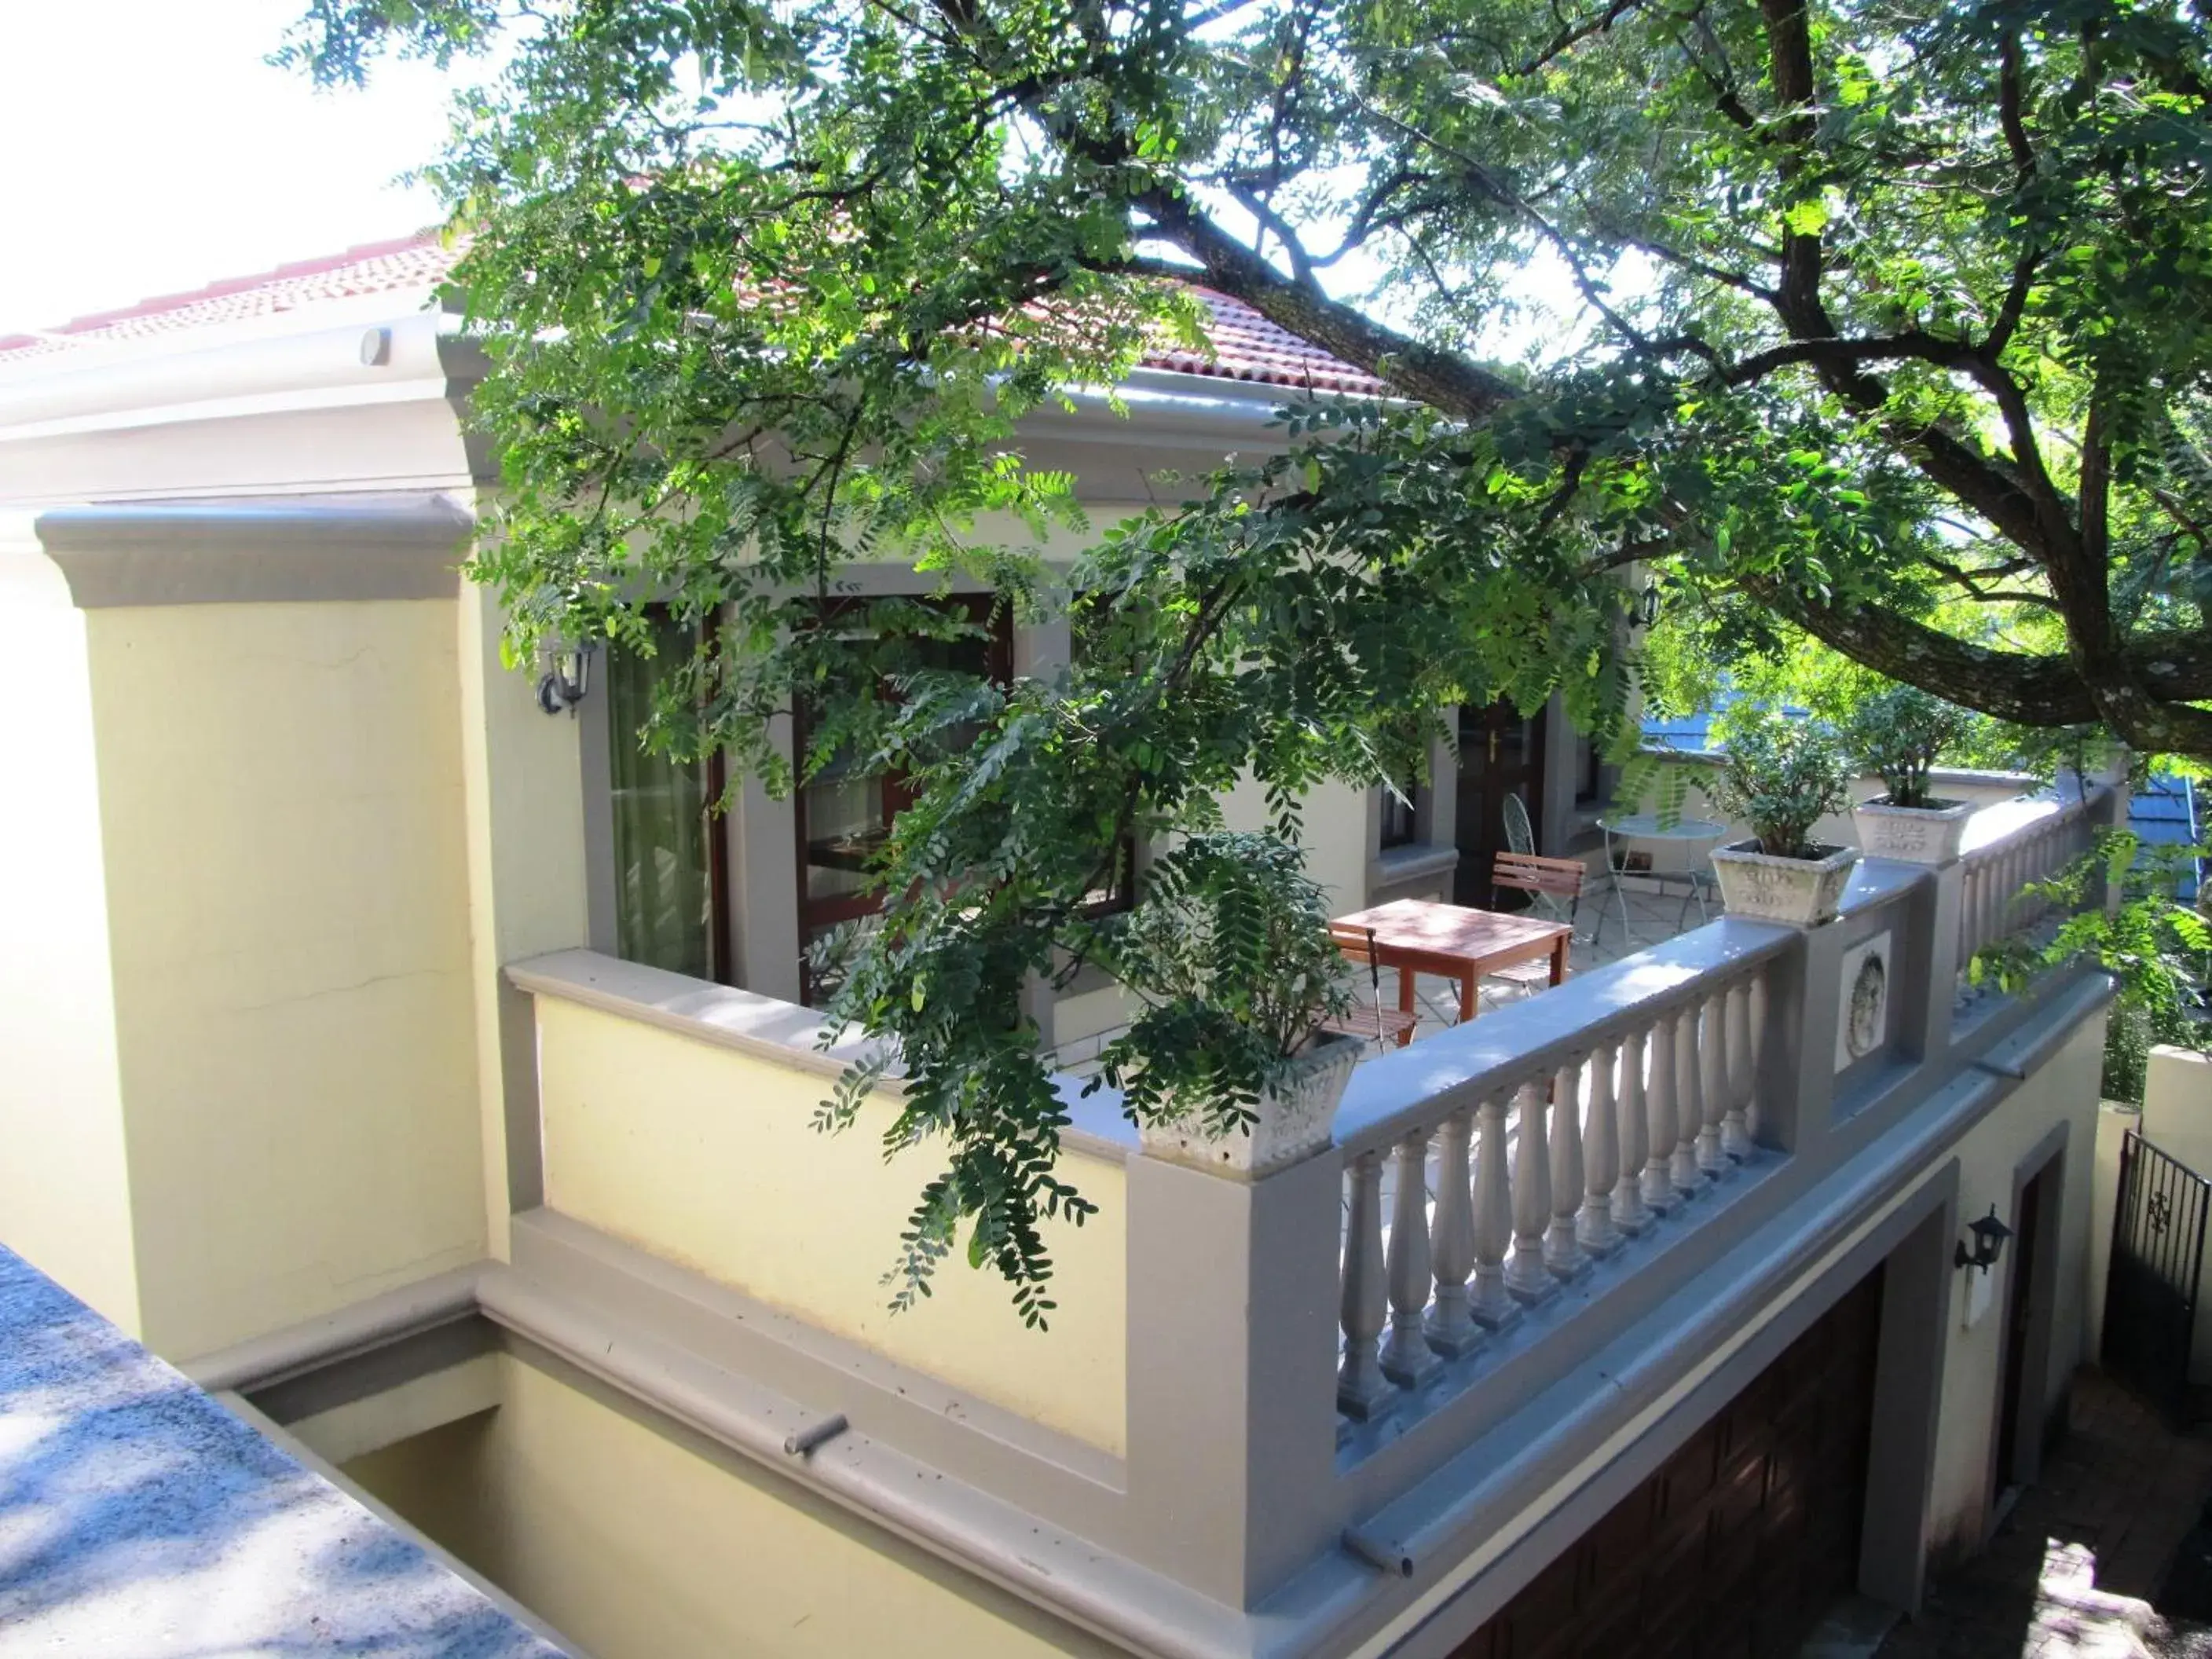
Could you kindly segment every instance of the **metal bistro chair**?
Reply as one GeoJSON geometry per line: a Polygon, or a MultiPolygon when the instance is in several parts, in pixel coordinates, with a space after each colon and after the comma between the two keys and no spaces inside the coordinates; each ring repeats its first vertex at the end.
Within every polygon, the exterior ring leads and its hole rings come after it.
{"type": "MultiPolygon", "coordinates": [[[[1499,889],[1510,889],[1529,894],[1531,908],[1555,921],[1566,922],[1571,934],[1579,916],[1579,908],[1589,872],[1583,861],[1503,851],[1495,856],[1492,881],[1493,903],[1499,889]]],[[[1498,980],[1519,989],[1525,995],[1550,987],[1550,963],[1547,959],[1505,966],[1483,976],[1486,981],[1498,980]]]]}
{"type": "Polygon", "coordinates": [[[1323,1023],[1324,1030],[1375,1042],[1379,1048],[1394,1041],[1401,1047],[1410,1040],[1418,1016],[1382,1005],[1375,934],[1372,929],[1331,927],[1330,934],[1340,951],[1352,963],[1366,967],[1370,1000],[1366,1006],[1357,1006],[1323,1023]]]}
{"type": "Polygon", "coordinates": [[[1518,793],[1506,795],[1503,803],[1503,821],[1510,850],[1516,854],[1532,855],[1536,852],[1533,827],[1524,803],[1518,793]]]}

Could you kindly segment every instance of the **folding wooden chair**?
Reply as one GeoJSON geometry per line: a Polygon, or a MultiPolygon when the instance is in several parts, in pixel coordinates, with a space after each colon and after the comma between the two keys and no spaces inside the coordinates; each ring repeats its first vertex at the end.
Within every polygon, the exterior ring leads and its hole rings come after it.
{"type": "Polygon", "coordinates": [[[1323,1030],[1377,1042],[1378,1047],[1394,1040],[1401,1048],[1411,1041],[1418,1016],[1382,1005],[1375,934],[1371,929],[1331,927],[1331,937],[1350,963],[1366,967],[1370,1001],[1323,1022],[1323,1030]]]}
{"type": "MultiPolygon", "coordinates": [[[[1493,904],[1500,890],[1510,889],[1530,894],[1532,908],[1569,926],[1571,933],[1578,919],[1579,907],[1589,872],[1581,860],[1501,851],[1496,855],[1492,880],[1493,904]]],[[[1502,968],[1485,975],[1485,981],[1498,980],[1516,988],[1525,994],[1550,987],[1550,961],[1541,959],[1502,968]]]]}

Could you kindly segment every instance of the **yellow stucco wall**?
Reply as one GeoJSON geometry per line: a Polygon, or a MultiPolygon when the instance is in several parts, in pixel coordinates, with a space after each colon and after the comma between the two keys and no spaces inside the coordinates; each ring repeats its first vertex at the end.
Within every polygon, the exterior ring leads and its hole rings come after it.
{"type": "MultiPolygon", "coordinates": [[[[1308,875],[1328,890],[1331,912],[1340,913],[1364,907],[1371,850],[1369,842],[1367,793],[1330,781],[1311,790],[1302,803],[1303,836],[1308,875]]],[[[1268,828],[1265,791],[1248,777],[1221,799],[1224,819],[1231,830],[1256,831],[1268,828]]]]}
{"type": "Polygon", "coordinates": [[[882,1274],[896,1261],[898,1236],[927,1180],[939,1170],[938,1148],[924,1146],[885,1162],[879,1140],[893,1108],[878,1097],[845,1134],[819,1134],[811,1121],[831,1087],[830,1079],[552,997],[538,1000],[546,1200],[556,1210],[790,1310],[889,1356],[1118,1455],[1125,1431],[1126,1214],[1121,1166],[1070,1151],[1062,1170],[1101,1210],[1083,1226],[1048,1224],[1060,1307],[1046,1333],[1023,1328],[997,1276],[971,1270],[958,1255],[939,1268],[933,1295],[909,1313],[890,1314],[882,1274]]]}
{"type": "Polygon", "coordinates": [[[580,720],[547,716],[537,704],[532,678],[499,660],[503,617],[495,594],[476,583],[464,583],[456,606],[459,683],[458,719],[464,765],[468,880],[471,908],[471,969],[487,1246],[492,1255],[507,1259],[509,1213],[538,1201],[531,1187],[531,1146],[509,1145],[508,1104],[525,1122],[534,1108],[535,1081],[527,1060],[533,1037],[528,999],[505,981],[506,963],[584,943],[588,933],[580,720]],[[510,1194],[510,1160],[523,1171],[510,1194]]]}
{"type": "Polygon", "coordinates": [[[185,1359],[482,1256],[484,1239],[453,601],[309,604],[193,605],[96,611],[85,615],[103,830],[110,939],[143,1334],[165,1356],[185,1359]]]}
{"type": "Polygon", "coordinates": [[[652,1423],[514,1356],[503,1356],[503,1402],[496,1409],[354,1461],[344,1472],[599,1659],[1010,1659],[1054,1654],[1104,1656],[1115,1651],[726,1451],[671,1426],[652,1423]]]}
{"type": "Polygon", "coordinates": [[[0,547],[0,774],[12,784],[0,809],[0,1239],[121,1327],[137,1334],[140,1321],[110,975],[107,908],[84,616],[75,609],[60,572],[33,544],[10,538],[0,547]]]}
{"type": "MultiPolygon", "coordinates": [[[[2069,1126],[2064,1151],[2063,1210],[2056,1237],[2042,1243],[2058,1253],[2047,1398],[2059,1400],[2075,1369],[2087,1358],[2084,1329],[2089,1268],[2088,1234],[2105,1018],[2101,1013],[2081,1025],[2062,1048],[1959,1143],[1960,1225],[1996,1206],[1999,1217],[2018,1230],[2013,1186],[2020,1163],[2062,1121],[2069,1126]]],[[[1944,1556],[1978,1546],[1986,1528],[2004,1351],[2006,1295],[2020,1261],[2017,1249],[2008,1249],[1992,1273],[1990,1304],[1970,1328],[1966,1323],[1971,1275],[1954,1272],[1929,1509],[1931,1548],[1944,1556]]]]}

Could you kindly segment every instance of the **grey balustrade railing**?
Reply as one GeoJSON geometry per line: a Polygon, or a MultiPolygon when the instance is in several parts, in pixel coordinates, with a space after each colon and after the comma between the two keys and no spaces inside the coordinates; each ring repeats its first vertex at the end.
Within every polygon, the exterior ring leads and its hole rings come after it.
{"type": "Polygon", "coordinates": [[[1602,1014],[1384,1118],[1340,1132],[1346,1199],[1340,1273],[1340,1412],[1358,1420],[1376,1416],[1429,1381],[1444,1363],[1477,1352],[1601,1261],[1654,1247],[1655,1229],[1680,1221],[1701,1194],[1756,1154],[1758,1067],[1768,969],[1777,946],[1747,952],[1602,1014]]]}
{"type": "Polygon", "coordinates": [[[2027,820],[1965,850],[1961,859],[1958,963],[1963,971],[1977,953],[2014,933],[2033,927],[2051,915],[2054,902],[2042,893],[2024,890],[2054,876],[2092,847],[2101,809],[2112,795],[2112,786],[2100,782],[2071,799],[2004,804],[1977,816],[1980,818],[2026,810],[2027,820]]]}

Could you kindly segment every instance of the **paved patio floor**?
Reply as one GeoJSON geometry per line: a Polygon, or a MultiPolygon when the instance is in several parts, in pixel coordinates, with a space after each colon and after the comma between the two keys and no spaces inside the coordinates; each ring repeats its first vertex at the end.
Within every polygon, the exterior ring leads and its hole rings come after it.
{"type": "MultiPolygon", "coordinates": [[[[2157,1414],[2095,1370],[2077,1374],[2069,1431],[2046,1461],[2042,1480],[2021,1492],[1984,1553],[1934,1584],[1919,1617],[1894,1626],[1878,1650],[1879,1659],[2179,1659],[2212,1656],[2212,1630],[2182,1613],[2196,1598],[2183,1589],[2212,1540],[2201,1523],[2212,1491],[2212,1426],[2177,1435],[2157,1414]]],[[[2186,1610],[2202,1618],[2212,1610],[2193,1603],[2186,1610]]]]}

